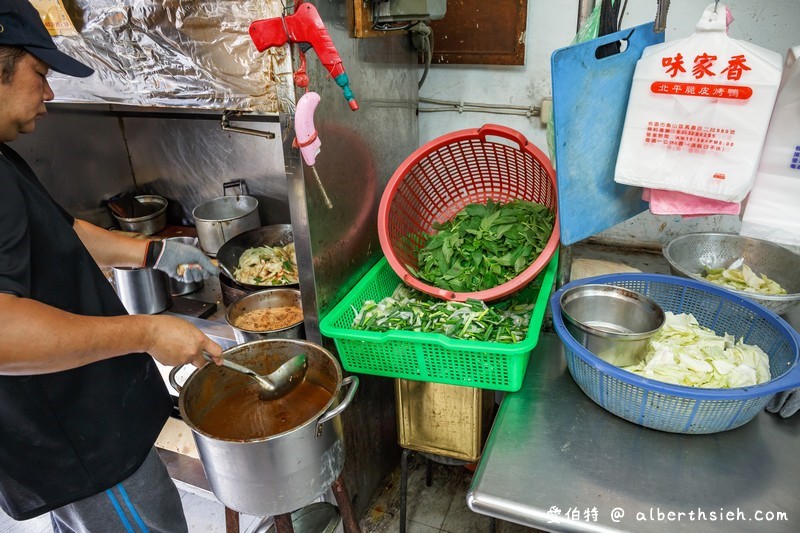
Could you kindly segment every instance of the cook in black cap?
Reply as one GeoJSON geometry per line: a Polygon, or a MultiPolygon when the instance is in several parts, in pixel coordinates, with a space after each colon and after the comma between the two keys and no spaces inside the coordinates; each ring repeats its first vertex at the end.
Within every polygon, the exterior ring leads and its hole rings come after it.
{"type": "Polygon", "coordinates": [[[32,133],[36,126],[36,122],[47,115],[45,103],[53,99],[54,94],[47,80],[47,74],[51,69],[71,76],[86,77],[93,73],[92,69],[58,50],[38,12],[28,0],[0,0],[0,142],[14,141],[20,134],[32,133]]]}
{"type": "MultiPolygon", "coordinates": [[[[199,264],[204,277],[215,274],[207,257],[193,246],[165,241],[156,257],[154,241],[131,238],[77,219],[57,204],[22,157],[5,143],[34,131],[36,122],[46,115],[45,103],[55,98],[46,76],[51,69],[72,76],[89,76],[93,70],[57,50],[38,13],[27,0],[0,0],[0,340],[0,509],[16,520],[26,520],[49,512],[54,532],[148,531],[152,533],[187,533],[188,529],[178,491],[154,445],[174,406],[155,361],[169,368],[190,363],[203,367],[205,351],[220,363],[221,347],[188,321],[169,315],[129,315],[98,266],[153,267],[176,277],[179,264],[199,264]]],[[[53,164],[51,154],[42,154],[45,163],[53,164]]],[[[63,169],[52,168],[57,176],[63,169]]]]}
{"type": "Polygon", "coordinates": [[[45,26],[38,12],[28,0],[0,0],[0,45],[15,46],[22,48],[48,65],[51,69],[64,74],[77,77],[88,77],[94,72],[91,68],[58,50],[53,40],[45,26]]]}

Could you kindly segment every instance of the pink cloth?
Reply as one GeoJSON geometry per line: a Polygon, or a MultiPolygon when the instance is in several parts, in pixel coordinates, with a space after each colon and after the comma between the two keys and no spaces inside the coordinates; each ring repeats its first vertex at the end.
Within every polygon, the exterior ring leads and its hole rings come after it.
{"type": "Polygon", "coordinates": [[[644,189],[642,197],[644,201],[648,201],[651,212],[656,215],[679,215],[689,217],[693,216],[728,215],[739,215],[741,207],[741,203],[728,202],[692,195],[677,191],[654,189],[644,189]]]}

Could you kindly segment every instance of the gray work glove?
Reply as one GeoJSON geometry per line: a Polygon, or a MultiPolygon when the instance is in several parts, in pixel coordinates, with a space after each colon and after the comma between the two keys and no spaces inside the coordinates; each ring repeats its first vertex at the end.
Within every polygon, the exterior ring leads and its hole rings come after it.
{"type": "Polygon", "coordinates": [[[786,418],[795,414],[800,408],[800,389],[793,389],[795,390],[786,391],[777,393],[770,401],[766,408],[766,410],[772,413],[779,413],[781,417],[786,418]]]}
{"type": "Polygon", "coordinates": [[[185,283],[197,282],[217,275],[219,270],[202,251],[193,246],[174,241],[164,240],[161,251],[153,267],[163,271],[173,278],[185,283]]]}

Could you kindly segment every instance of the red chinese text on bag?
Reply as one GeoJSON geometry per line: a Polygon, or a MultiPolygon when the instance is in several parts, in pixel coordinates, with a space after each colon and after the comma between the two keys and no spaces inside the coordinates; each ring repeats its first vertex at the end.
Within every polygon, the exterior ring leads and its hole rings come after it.
{"type": "Polygon", "coordinates": [[[726,202],[740,202],[751,188],[780,80],[782,67],[780,54],[746,42],[732,39],[726,35],[725,6],[712,4],[706,8],[691,37],[648,47],[636,65],[615,171],[615,182],[623,184],[676,191],[726,202]]]}

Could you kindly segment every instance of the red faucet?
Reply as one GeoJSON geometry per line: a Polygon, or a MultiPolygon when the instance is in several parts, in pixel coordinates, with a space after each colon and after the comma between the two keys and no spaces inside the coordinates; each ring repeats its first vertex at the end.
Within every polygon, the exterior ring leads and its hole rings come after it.
{"type": "MultiPolygon", "coordinates": [[[[292,15],[276,18],[259,20],[252,22],[249,28],[249,33],[258,51],[262,52],[268,48],[282,45],[288,42],[298,44],[301,51],[301,70],[303,62],[303,54],[313,47],[320,61],[343,91],[344,96],[353,112],[359,108],[349,84],[349,80],[341,59],[330,36],[327,31],[319,14],[313,4],[303,3],[295,6],[295,11],[292,15]]],[[[304,72],[297,71],[295,78],[295,83],[300,86],[307,86],[307,79],[304,72]]]]}

